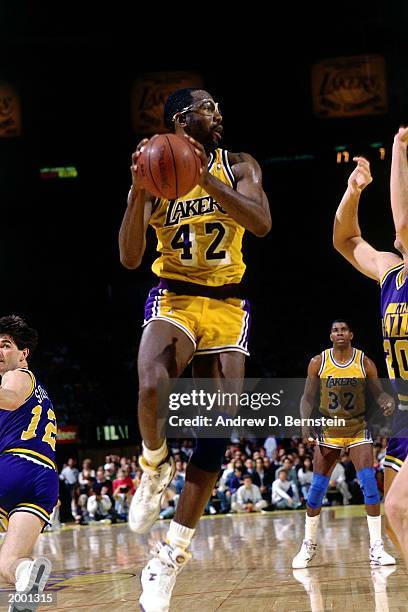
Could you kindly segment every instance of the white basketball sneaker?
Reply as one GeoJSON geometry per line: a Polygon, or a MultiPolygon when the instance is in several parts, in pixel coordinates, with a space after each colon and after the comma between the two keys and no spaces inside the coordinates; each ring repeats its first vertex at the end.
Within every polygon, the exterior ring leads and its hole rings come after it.
{"type": "Polygon", "coordinates": [[[298,554],[294,558],[292,562],[292,569],[303,569],[307,567],[314,556],[316,552],[317,546],[310,540],[303,540],[302,546],[298,554]]]}
{"type": "Polygon", "coordinates": [[[149,530],[158,518],[160,513],[162,496],[172,480],[176,471],[174,459],[170,456],[167,460],[155,468],[148,465],[143,457],[140,457],[139,463],[143,471],[141,482],[134,495],[130,505],[128,518],[130,529],[137,533],[143,533],[149,530]]]}
{"type": "MultiPolygon", "coordinates": [[[[40,595],[43,591],[52,569],[51,561],[44,557],[40,557],[34,560],[22,562],[17,568],[16,573],[18,577],[15,585],[16,593],[31,596],[34,600],[36,595],[40,595]]],[[[30,597],[27,597],[25,602],[16,602],[9,607],[8,612],[29,612],[37,610],[40,602],[30,601],[30,597]]]]}
{"type": "Polygon", "coordinates": [[[383,540],[376,540],[374,544],[370,548],[369,552],[370,562],[371,565],[378,565],[382,566],[389,565],[393,565],[397,563],[394,557],[393,557],[384,550],[384,545],[383,540]]]}
{"type": "Polygon", "coordinates": [[[142,571],[141,576],[142,593],[139,599],[140,606],[143,612],[168,612],[170,608],[170,601],[177,575],[185,565],[192,555],[180,547],[174,548],[167,544],[164,544],[159,542],[156,549],[150,552],[156,556],[150,560],[142,571]]]}

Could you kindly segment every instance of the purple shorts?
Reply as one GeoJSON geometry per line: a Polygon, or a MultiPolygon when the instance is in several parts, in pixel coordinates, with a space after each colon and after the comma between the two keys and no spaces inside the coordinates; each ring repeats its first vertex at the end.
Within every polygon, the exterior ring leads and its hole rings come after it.
{"type": "Polygon", "coordinates": [[[44,467],[26,459],[8,454],[0,454],[0,519],[7,519],[15,512],[21,511],[28,512],[37,516],[47,524],[50,524],[50,515],[58,500],[59,480],[57,472],[50,468],[44,467]]]}
{"type": "Polygon", "coordinates": [[[389,467],[393,469],[398,472],[401,468],[404,462],[408,455],[408,438],[396,437],[391,437],[388,442],[387,446],[386,455],[384,461],[384,466],[389,467]]]}

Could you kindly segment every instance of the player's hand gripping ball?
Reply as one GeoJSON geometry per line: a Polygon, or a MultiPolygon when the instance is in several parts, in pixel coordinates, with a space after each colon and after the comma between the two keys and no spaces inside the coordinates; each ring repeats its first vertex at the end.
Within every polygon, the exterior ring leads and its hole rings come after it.
{"type": "Polygon", "coordinates": [[[154,135],[143,148],[137,160],[137,177],[144,188],[155,196],[169,200],[178,198],[188,193],[200,181],[201,161],[195,152],[193,145],[186,139],[173,134],[154,135]]]}

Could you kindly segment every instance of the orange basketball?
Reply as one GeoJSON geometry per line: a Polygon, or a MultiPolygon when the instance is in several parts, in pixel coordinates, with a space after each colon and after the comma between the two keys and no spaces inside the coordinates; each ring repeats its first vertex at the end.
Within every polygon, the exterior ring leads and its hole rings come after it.
{"type": "Polygon", "coordinates": [[[167,199],[175,199],[184,195],[197,185],[200,175],[201,163],[192,146],[186,138],[169,133],[152,137],[145,146],[137,161],[137,175],[144,188],[155,196],[167,199]]]}

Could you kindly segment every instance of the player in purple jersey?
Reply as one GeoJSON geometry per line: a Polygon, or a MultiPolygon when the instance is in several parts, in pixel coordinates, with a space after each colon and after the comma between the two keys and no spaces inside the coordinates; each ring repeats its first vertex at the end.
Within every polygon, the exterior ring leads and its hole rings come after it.
{"type": "Polygon", "coordinates": [[[13,315],[0,318],[0,373],[1,377],[0,396],[0,516],[8,525],[7,533],[0,549],[0,575],[5,581],[14,584],[19,597],[9,606],[9,612],[24,610],[35,610],[41,601],[37,601],[43,590],[51,571],[51,562],[45,558],[33,559],[31,555],[38,536],[46,525],[50,523],[50,515],[57,502],[58,492],[58,475],[55,462],[56,422],[52,404],[45,389],[28,368],[28,358],[36,347],[38,335],[22,318],[13,315]],[[25,594],[23,604],[21,594],[25,594]]]}
{"type": "MultiPolygon", "coordinates": [[[[404,258],[396,279],[395,291],[405,290],[404,296],[405,300],[399,300],[395,309],[392,326],[386,329],[387,333],[392,336],[397,323],[401,325],[398,330],[399,339],[387,347],[389,351],[387,356],[392,369],[396,361],[398,368],[398,373],[404,380],[408,379],[408,298],[407,278],[408,254],[408,164],[407,160],[408,128],[400,128],[394,139],[392,154],[391,179],[391,200],[394,222],[396,230],[396,246],[404,258]]],[[[405,455],[404,462],[391,487],[385,503],[386,514],[397,537],[407,564],[408,563],[408,450],[406,442],[408,437],[407,417],[401,425],[406,434],[406,439],[399,438],[398,443],[405,442],[403,450],[405,455]]],[[[407,416],[408,404],[408,392],[405,388],[398,391],[402,414],[407,416]]]]}
{"type": "MultiPolygon", "coordinates": [[[[407,130],[400,130],[396,136],[393,151],[391,178],[391,203],[396,233],[394,247],[400,252],[401,256],[391,252],[378,251],[366,241],[362,237],[358,221],[358,209],[361,192],[372,182],[369,163],[364,157],[356,157],[357,166],[349,177],[347,189],[336,212],[333,239],[335,248],[358,270],[365,275],[381,283],[381,311],[383,322],[384,349],[389,376],[394,382],[395,389],[398,394],[398,408],[395,412],[393,423],[393,437],[389,440],[385,465],[385,476],[384,491],[386,497],[408,454],[408,328],[406,324],[408,308],[408,284],[406,280],[408,261],[408,189],[404,187],[408,180],[406,152],[407,148],[407,130]]],[[[395,534],[386,522],[390,537],[398,544],[395,534]]]]}

